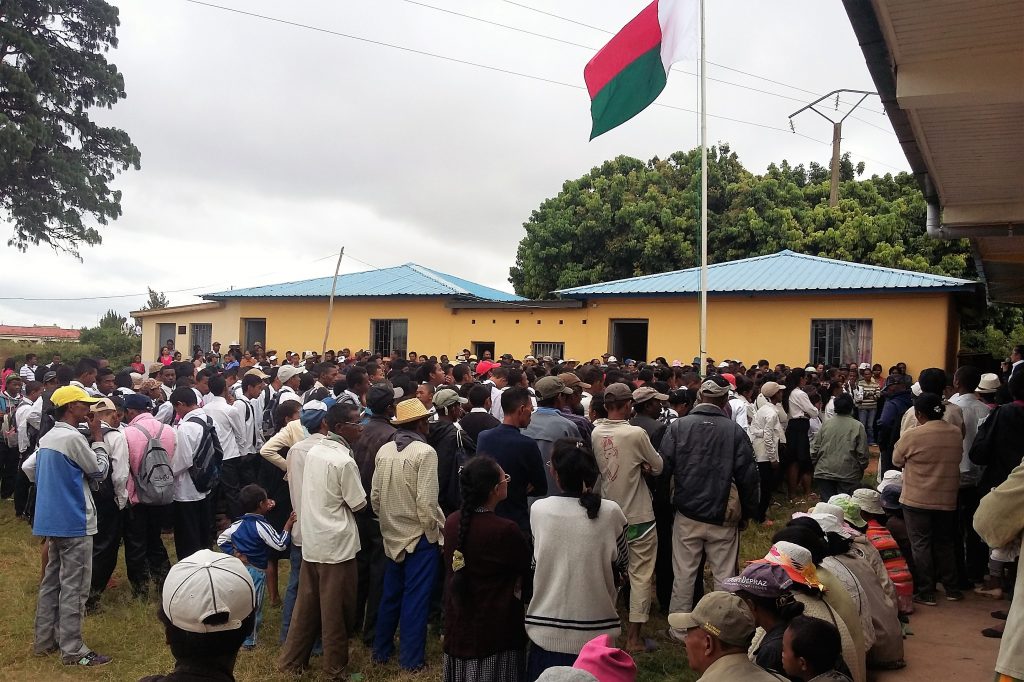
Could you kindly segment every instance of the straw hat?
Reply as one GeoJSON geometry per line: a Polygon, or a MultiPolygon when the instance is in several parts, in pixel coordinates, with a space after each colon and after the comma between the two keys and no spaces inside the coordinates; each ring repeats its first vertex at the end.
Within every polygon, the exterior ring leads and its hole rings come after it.
{"type": "Polygon", "coordinates": [[[400,425],[412,422],[429,417],[435,413],[434,409],[427,410],[419,399],[415,398],[410,398],[399,403],[396,407],[396,415],[389,421],[394,425],[400,425]]]}

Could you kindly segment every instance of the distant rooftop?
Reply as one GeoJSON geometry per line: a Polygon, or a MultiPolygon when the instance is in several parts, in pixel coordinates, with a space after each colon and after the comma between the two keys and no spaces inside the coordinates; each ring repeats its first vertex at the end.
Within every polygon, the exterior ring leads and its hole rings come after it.
{"type": "MultiPolygon", "coordinates": [[[[748,294],[771,293],[891,291],[904,292],[919,291],[972,292],[978,285],[973,281],[937,275],[842,261],[783,250],[778,253],[708,265],[708,294],[748,294]]],[[[562,289],[555,292],[565,297],[582,297],[625,295],[697,295],[700,287],[700,267],[617,280],[604,283],[562,289]]]]}
{"type": "Polygon", "coordinates": [[[22,326],[0,325],[0,338],[15,339],[23,338],[28,339],[75,341],[80,340],[80,330],[60,328],[54,325],[48,326],[22,326]]]}
{"type": "MultiPolygon", "coordinates": [[[[447,296],[476,300],[507,302],[526,300],[521,297],[411,263],[398,266],[342,275],[337,277],[336,297],[447,296]]],[[[203,299],[218,300],[237,298],[327,298],[331,293],[333,276],[292,282],[237,289],[204,294],[203,299]]]]}

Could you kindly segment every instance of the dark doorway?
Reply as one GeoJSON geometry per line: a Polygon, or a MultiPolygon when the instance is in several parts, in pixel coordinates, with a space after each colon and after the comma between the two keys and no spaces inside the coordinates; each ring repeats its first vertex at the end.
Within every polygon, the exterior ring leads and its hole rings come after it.
{"type": "Polygon", "coordinates": [[[473,341],[471,344],[473,350],[473,354],[477,356],[478,360],[484,360],[484,351],[489,351],[491,355],[491,359],[494,360],[495,344],[493,341],[473,341]]]}
{"type": "Polygon", "coordinates": [[[647,360],[648,328],[648,319],[631,319],[629,320],[610,320],[610,352],[621,362],[628,358],[639,361],[647,360]]]}

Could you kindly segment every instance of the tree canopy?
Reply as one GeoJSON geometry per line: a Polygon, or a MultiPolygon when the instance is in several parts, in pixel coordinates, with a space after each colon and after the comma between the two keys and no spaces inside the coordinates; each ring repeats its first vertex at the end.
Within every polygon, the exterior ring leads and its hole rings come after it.
{"type": "MultiPolygon", "coordinates": [[[[828,207],[829,170],[816,163],[792,167],[786,160],[759,175],[749,172],[727,144],[709,149],[709,262],[716,263],[776,252],[785,249],[855,262],[962,277],[976,276],[967,241],[935,241],[924,234],[926,203],[912,176],[906,173],[857,179],[857,171],[845,154],[841,169],[840,201],[836,207],[828,207]]],[[[547,298],[557,289],[699,266],[700,192],[700,151],[696,149],[646,161],[620,155],[578,179],[566,181],[557,196],[546,200],[530,216],[509,278],[517,294],[533,298],[547,298]]]]}
{"type": "MultiPolygon", "coordinates": [[[[968,240],[941,241],[925,235],[926,202],[912,174],[902,173],[862,178],[864,164],[853,165],[848,154],[842,155],[839,205],[828,207],[830,169],[815,162],[793,166],[784,160],[760,174],[749,172],[726,143],[709,149],[708,252],[710,264],[777,252],[782,249],[860,263],[966,278],[978,277],[968,240]]],[[[698,266],[700,251],[700,148],[646,161],[624,156],[609,160],[578,179],[566,181],[557,195],[544,201],[530,214],[509,279],[517,294],[532,298],[549,298],[559,289],[698,266]]],[[[1012,343],[1024,343],[1024,314],[1020,308],[994,304],[971,318],[972,329],[962,331],[961,344],[964,349],[1004,355],[1012,343]]]]}
{"type": "Polygon", "coordinates": [[[86,223],[89,217],[102,226],[121,215],[121,192],[109,187],[117,171],[140,167],[140,154],[125,131],[96,124],[89,111],[97,106],[109,108],[125,96],[123,77],[105,55],[117,45],[118,9],[103,0],[3,0],[0,4],[0,217],[13,224],[13,235],[7,244],[22,250],[43,243],[78,256],[80,244],[93,245],[101,243],[100,231],[86,223]]]}

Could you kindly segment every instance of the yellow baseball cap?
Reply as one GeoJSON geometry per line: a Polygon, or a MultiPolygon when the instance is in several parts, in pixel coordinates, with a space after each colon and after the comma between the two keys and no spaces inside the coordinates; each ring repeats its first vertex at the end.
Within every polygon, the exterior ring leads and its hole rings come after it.
{"type": "Polygon", "coordinates": [[[97,398],[90,397],[83,389],[75,386],[64,386],[54,391],[50,400],[55,407],[61,407],[74,402],[82,402],[91,404],[98,402],[97,398]]]}

